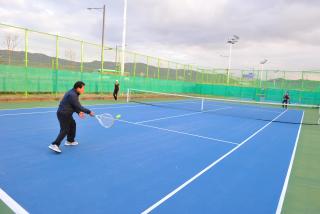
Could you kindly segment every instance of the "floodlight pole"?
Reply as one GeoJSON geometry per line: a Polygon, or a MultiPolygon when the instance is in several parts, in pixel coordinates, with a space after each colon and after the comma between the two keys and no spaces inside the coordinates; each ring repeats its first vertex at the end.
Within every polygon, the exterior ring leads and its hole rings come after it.
{"type": "Polygon", "coordinates": [[[260,79],[260,88],[262,84],[262,77],[264,69],[264,63],[265,65],[268,61],[269,60],[265,59],[264,60],[260,62],[261,66],[260,79]]]}
{"type": "Polygon", "coordinates": [[[229,42],[227,43],[231,44],[229,46],[229,52],[228,63],[227,78],[227,83],[229,86],[230,71],[231,65],[231,61],[232,47],[233,43],[229,42]]]}
{"type": "Polygon", "coordinates": [[[101,72],[103,72],[104,64],[104,37],[105,21],[105,5],[103,5],[103,17],[102,32],[102,45],[101,50],[102,48],[101,53],[101,72]]]}
{"type": "Polygon", "coordinates": [[[239,37],[235,35],[226,42],[230,44],[229,49],[228,67],[227,74],[227,85],[229,85],[230,75],[231,63],[232,47],[234,44],[238,42],[239,38],[239,37]]]}
{"type": "Polygon", "coordinates": [[[123,22],[123,26],[122,43],[122,47],[121,64],[121,74],[123,77],[124,73],[125,59],[125,55],[126,39],[126,27],[127,11],[127,0],[124,0],[124,7],[123,22]]]}
{"type": "Polygon", "coordinates": [[[115,58],[115,71],[118,71],[117,67],[118,53],[118,45],[116,45],[116,49],[115,58]]]}
{"type": "Polygon", "coordinates": [[[103,10],[103,16],[102,31],[102,35],[101,50],[101,68],[100,72],[102,72],[104,67],[104,33],[105,29],[104,31],[105,27],[105,6],[104,4],[102,8],[86,8],[89,10],[103,10]]]}

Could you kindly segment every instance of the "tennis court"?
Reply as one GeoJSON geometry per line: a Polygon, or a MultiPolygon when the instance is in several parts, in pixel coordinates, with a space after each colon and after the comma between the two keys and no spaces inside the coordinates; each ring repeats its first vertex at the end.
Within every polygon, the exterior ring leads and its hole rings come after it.
{"type": "Polygon", "coordinates": [[[77,139],[81,145],[74,147],[61,146],[62,154],[56,154],[48,149],[49,143],[53,141],[59,130],[58,122],[56,118],[56,107],[44,108],[9,109],[0,111],[1,146],[0,155],[0,186],[6,194],[7,205],[16,210],[22,209],[31,213],[200,213],[273,213],[280,212],[304,113],[302,110],[283,109],[279,107],[241,104],[210,100],[206,102],[181,98],[161,101],[140,102],[133,97],[132,102],[124,104],[86,106],[98,114],[107,112],[113,115],[121,114],[122,118],[116,122],[112,128],[106,130],[93,118],[88,117],[82,120],[75,116],[77,123],[77,139]]]}

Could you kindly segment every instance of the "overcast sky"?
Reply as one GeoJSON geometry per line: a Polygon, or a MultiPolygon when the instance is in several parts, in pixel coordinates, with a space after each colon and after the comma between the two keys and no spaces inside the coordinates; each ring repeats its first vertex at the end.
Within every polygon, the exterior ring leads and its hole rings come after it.
{"type": "MultiPolygon", "coordinates": [[[[226,68],[228,64],[228,47],[227,40],[234,34],[240,37],[239,42],[233,46],[232,59],[232,68],[259,68],[259,64],[264,58],[269,60],[265,66],[266,69],[307,70],[320,70],[320,0],[314,0],[178,0],[128,0],[127,31],[127,41],[128,49],[155,56],[179,62],[217,68],[226,68]]],[[[81,0],[57,0],[53,1],[45,0],[40,1],[30,0],[0,0],[0,22],[24,27],[40,31],[63,35],[93,42],[100,43],[101,33],[101,12],[85,10],[89,7],[101,7],[103,3],[107,5],[106,23],[106,44],[113,47],[117,44],[121,44],[123,16],[123,0],[97,0],[92,2],[81,0]]]]}

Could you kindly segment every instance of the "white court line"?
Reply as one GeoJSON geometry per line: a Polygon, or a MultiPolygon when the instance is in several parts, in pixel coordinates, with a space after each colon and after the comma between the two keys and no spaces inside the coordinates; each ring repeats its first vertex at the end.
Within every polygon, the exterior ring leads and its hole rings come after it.
{"type": "Polygon", "coordinates": [[[295,156],[297,146],[300,134],[302,124],[304,116],[304,111],[301,119],[299,129],[296,138],[294,149],[292,153],[292,154],[289,166],[285,180],[281,194],[281,196],[280,196],[276,212],[276,214],[280,214],[281,213],[284,200],[288,185],[291,172],[295,156]]]}
{"type": "Polygon", "coordinates": [[[271,106],[273,107],[267,107],[255,105],[256,106],[250,105],[244,105],[232,103],[233,104],[227,103],[222,103],[219,105],[211,105],[211,103],[210,103],[206,105],[209,106],[219,106],[223,107],[224,106],[228,106],[238,110],[238,111],[242,110],[259,111],[265,112],[280,113],[282,112],[282,108],[278,108],[271,106]],[[223,105],[224,104],[226,105],[223,105]]]}
{"type": "Polygon", "coordinates": [[[0,188],[0,198],[14,213],[21,214],[28,214],[28,212],[22,207],[6,193],[0,188]]]}
{"type": "MultiPolygon", "coordinates": [[[[36,114],[51,113],[56,112],[56,110],[54,111],[50,111],[32,112],[16,113],[0,114],[0,118],[2,116],[6,116],[23,115],[29,115],[36,114]]],[[[132,105],[120,106],[110,107],[108,106],[109,105],[115,105],[115,104],[108,104],[108,105],[106,105],[107,107],[91,108],[90,108],[91,110],[108,109],[128,108],[136,107],[143,106],[141,105],[132,105]]],[[[0,109],[0,113],[1,111],[10,110],[23,110],[34,109],[38,109],[36,108],[22,108],[20,109],[0,109]]],[[[57,110],[57,107],[43,107],[44,110],[45,109],[56,108],[57,110]]],[[[85,107],[90,106],[98,106],[99,104],[97,105],[84,105],[85,107]]],[[[116,104],[116,105],[121,105],[123,104],[116,104]]],[[[42,107],[39,107],[40,110],[42,107]]],[[[100,104],[103,105],[105,104],[100,104]]]]}
{"type": "Polygon", "coordinates": [[[128,105],[126,106],[120,106],[110,107],[106,107],[92,108],[90,109],[112,109],[123,108],[127,108],[138,107],[142,105],[128,105]]]}
{"type": "Polygon", "coordinates": [[[137,123],[124,120],[117,119],[118,121],[130,124],[146,127],[160,130],[170,132],[186,135],[195,137],[209,140],[221,142],[235,145],[239,145],[238,144],[233,142],[219,139],[207,137],[199,135],[183,132],[173,130],[169,129],[162,128],[154,126],[142,124],[137,123]]]}
{"type": "Polygon", "coordinates": [[[224,108],[220,108],[212,110],[198,112],[185,114],[172,116],[159,118],[155,119],[142,121],[138,122],[135,123],[140,124],[148,122],[157,121],[161,120],[174,118],[188,116],[192,115],[199,114],[207,112],[220,111],[218,110],[228,109],[232,107],[226,107],[224,108]]]}
{"type": "MultiPolygon", "coordinates": [[[[8,116],[23,115],[27,115],[40,114],[51,113],[56,112],[56,110],[54,111],[47,111],[31,112],[17,113],[1,114],[0,113],[0,117],[3,116],[8,116]]],[[[140,106],[142,105],[133,105],[131,106],[122,106],[112,107],[96,108],[90,108],[91,110],[102,109],[111,109],[124,108],[128,108],[140,106]]]]}
{"type": "Polygon", "coordinates": [[[18,113],[3,114],[0,114],[0,117],[5,116],[11,116],[26,115],[41,114],[45,114],[55,112],[57,111],[43,111],[41,112],[32,112],[18,113]]]}
{"type": "Polygon", "coordinates": [[[163,203],[174,195],[192,182],[210,169],[238,149],[257,134],[268,126],[275,120],[285,113],[288,110],[285,110],[276,117],[271,121],[258,130],[246,139],[239,144],[217,160],[212,163],[197,174],[191,178],[174,190],[168,194],[160,200],[142,212],[142,214],[146,214],[149,213],[161,204],[163,203]]]}
{"type": "MultiPolygon", "coordinates": [[[[282,109],[278,109],[278,111],[274,110],[263,109],[259,109],[259,107],[255,107],[257,108],[244,108],[247,109],[251,111],[257,111],[266,112],[277,113],[281,113],[282,111],[282,109]]],[[[239,108],[241,111],[242,106],[241,108],[239,108]]]]}
{"type": "MultiPolygon", "coordinates": [[[[25,108],[21,108],[5,109],[0,109],[0,111],[6,111],[23,110],[40,109],[50,109],[54,108],[53,109],[57,108],[57,106],[49,106],[47,107],[37,107],[25,108]]],[[[134,107],[139,106],[141,105],[132,105],[124,103],[122,104],[113,104],[109,103],[111,104],[101,104],[85,105],[82,106],[102,106],[106,105],[104,106],[120,105],[128,105],[126,106],[119,106],[119,108],[130,107],[134,107]]]]}
{"type": "MultiPolygon", "coordinates": [[[[106,105],[104,106],[119,105],[127,105],[125,106],[120,106],[117,108],[133,107],[137,107],[142,105],[135,105],[124,103],[119,104],[109,103],[110,104],[106,103],[108,104],[100,104],[84,105],[85,106],[102,106],[106,105]]],[[[5,109],[0,109],[0,111],[7,111],[22,110],[39,109],[45,109],[58,108],[55,106],[50,106],[46,107],[38,107],[22,108],[5,109]]],[[[184,101],[182,102],[178,102],[181,103],[198,103],[194,101],[184,101]]],[[[99,109],[101,108],[97,108],[95,109],[99,109]]],[[[169,102],[173,103],[172,101],[169,102]]],[[[164,103],[166,102],[161,102],[164,103]]],[[[116,108],[118,107],[113,107],[116,108]]]]}
{"type": "Polygon", "coordinates": [[[55,106],[49,106],[47,107],[37,107],[23,108],[18,108],[4,109],[0,109],[0,111],[8,111],[23,110],[38,109],[45,109],[58,108],[55,106]]]}
{"type": "MultiPolygon", "coordinates": [[[[143,101],[139,102],[139,100],[135,101],[135,100],[129,102],[136,103],[140,103],[140,104],[149,106],[152,105],[157,107],[158,104],[158,107],[163,107],[159,105],[162,105],[160,104],[164,105],[168,104],[175,105],[177,105],[173,107],[175,107],[181,104],[190,103],[194,103],[199,104],[199,110],[200,108],[200,104],[202,104],[198,101],[169,101],[171,100],[167,101],[143,101]]],[[[216,104],[215,106],[217,106],[216,104]]]]}

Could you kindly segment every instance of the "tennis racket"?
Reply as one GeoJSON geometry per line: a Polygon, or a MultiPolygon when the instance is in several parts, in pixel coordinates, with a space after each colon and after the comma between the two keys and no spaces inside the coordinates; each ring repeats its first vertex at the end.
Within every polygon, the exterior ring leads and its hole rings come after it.
{"type": "Polygon", "coordinates": [[[101,126],[103,126],[105,128],[111,128],[113,126],[115,119],[112,115],[107,113],[102,113],[104,114],[96,115],[95,116],[96,120],[97,119],[101,126]]]}

